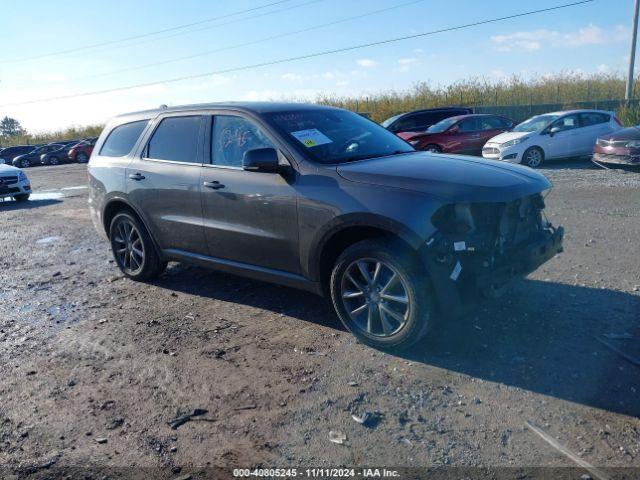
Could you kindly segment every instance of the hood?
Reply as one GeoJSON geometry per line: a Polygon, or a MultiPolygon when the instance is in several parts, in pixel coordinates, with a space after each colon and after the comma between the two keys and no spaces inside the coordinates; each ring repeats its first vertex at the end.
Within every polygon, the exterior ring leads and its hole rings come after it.
{"type": "Polygon", "coordinates": [[[14,175],[18,174],[21,170],[18,168],[5,164],[0,164],[0,174],[14,174],[14,175]]]}
{"type": "Polygon", "coordinates": [[[505,132],[491,138],[488,142],[501,144],[518,138],[537,133],[535,132],[505,132]]]}
{"type": "Polygon", "coordinates": [[[410,131],[408,132],[401,132],[397,133],[397,136],[405,140],[406,141],[412,139],[413,137],[420,136],[425,134],[425,132],[410,131]]]}
{"type": "Polygon", "coordinates": [[[433,154],[425,152],[414,152],[403,154],[345,164],[337,167],[337,172],[345,179],[355,182],[400,188],[421,192],[441,199],[448,202],[507,202],[548,189],[552,186],[548,179],[541,174],[529,168],[504,162],[486,160],[470,156],[433,154]]]}
{"type": "Polygon", "coordinates": [[[627,140],[640,140],[640,127],[634,126],[615,131],[617,132],[608,133],[598,138],[606,140],[612,140],[616,141],[627,140]]]}

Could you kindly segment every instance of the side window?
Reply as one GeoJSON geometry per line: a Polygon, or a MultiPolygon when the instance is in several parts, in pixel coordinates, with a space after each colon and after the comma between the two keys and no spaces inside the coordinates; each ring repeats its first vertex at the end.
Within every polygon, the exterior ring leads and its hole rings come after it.
{"type": "Polygon", "coordinates": [[[418,114],[415,118],[415,127],[426,128],[445,118],[441,118],[437,113],[424,113],[422,114],[418,114]]]}
{"type": "Polygon", "coordinates": [[[610,116],[605,114],[595,112],[586,113],[580,114],[581,126],[585,127],[600,124],[606,123],[610,121],[610,116]]]}
{"type": "Polygon", "coordinates": [[[238,116],[222,115],[218,115],[213,117],[212,138],[212,161],[213,165],[233,167],[242,167],[244,153],[249,150],[259,148],[275,147],[269,139],[259,127],[249,120],[238,116]]]}
{"type": "Polygon", "coordinates": [[[129,154],[137,141],[140,135],[148,123],[149,122],[146,120],[121,125],[113,129],[107,138],[100,151],[100,156],[119,157],[129,154]]]}
{"type": "Polygon", "coordinates": [[[571,114],[573,115],[568,115],[557,120],[553,123],[552,128],[558,128],[562,131],[577,128],[579,127],[578,118],[578,114],[571,114]]]}
{"type": "Polygon", "coordinates": [[[200,128],[202,120],[202,116],[179,116],[164,118],[156,129],[148,143],[146,157],[152,159],[165,160],[188,163],[199,163],[198,156],[198,147],[200,135],[200,128]]]}
{"type": "Polygon", "coordinates": [[[477,119],[478,118],[474,117],[472,118],[468,118],[463,120],[458,123],[459,129],[461,133],[477,131],[478,129],[478,124],[477,119]]]}
{"type": "Polygon", "coordinates": [[[393,131],[408,131],[414,128],[418,125],[418,118],[415,114],[411,116],[407,116],[396,123],[393,127],[393,131]]]}

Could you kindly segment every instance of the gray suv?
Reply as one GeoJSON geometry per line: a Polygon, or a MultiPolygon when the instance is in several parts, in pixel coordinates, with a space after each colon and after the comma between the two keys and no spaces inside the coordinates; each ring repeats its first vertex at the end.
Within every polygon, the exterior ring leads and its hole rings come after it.
{"type": "Polygon", "coordinates": [[[272,103],[226,103],[164,108],[118,116],[107,125],[97,143],[89,162],[90,208],[97,229],[108,237],[119,269],[132,280],[147,280],[162,274],[169,260],[195,264],[330,296],[342,323],[363,342],[382,349],[404,348],[423,338],[437,319],[456,317],[475,305],[477,297],[498,293],[511,278],[527,274],[562,250],[563,227],[554,228],[543,216],[543,192],[552,186],[544,176],[526,167],[470,157],[435,155],[418,151],[374,122],[346,110],[313,105],[272,103]]]}

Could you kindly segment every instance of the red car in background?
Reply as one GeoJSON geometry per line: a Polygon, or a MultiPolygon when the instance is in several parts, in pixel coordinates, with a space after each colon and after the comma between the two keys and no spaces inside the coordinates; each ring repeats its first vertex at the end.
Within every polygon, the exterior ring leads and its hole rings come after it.
{"type": "Polygon", "coordinates": [[[90,157],[97,140],[97,137],[85,140],[77,144],[70,149],[68,153],[68,158],[72,161],[76,161],[79,163],[87,163],[90,157]]]}
{"type": "Polygon", "coordinates": [[[484,144],[491,138],[503,132],[511,130],[517,123],[512,120],[502,116],[487,114],[470,114],[451,117],[443,120],[430,127],[424,132],[402,132],[397,135],[405,140],[418,150],[422,150],[437,153],[449,153],[473,155],[481,155],[484,144]]]}

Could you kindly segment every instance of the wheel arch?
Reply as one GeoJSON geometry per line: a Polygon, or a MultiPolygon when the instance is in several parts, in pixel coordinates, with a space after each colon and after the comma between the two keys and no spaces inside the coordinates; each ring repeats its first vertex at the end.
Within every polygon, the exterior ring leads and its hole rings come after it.
{"type": "Polygon", "coordinates": [[[109,237],[109,231],[112,220],[117,214],[123,211],[128,211],[133,214],[146,230],[150,237],[158,253],[161,257],[163,256],[162,251],[153,231],[149,227],[142,214],[129,202],[119,196],[107,201],[102,211],[101,222],[107,237],[109,237]]]}
{"type": "Polygon", "coordinates": [[[373,214],[367,214],[357,213],[337,218],[318,235],[318,239],[313,245],[312,250],[313,254],[309,258],[308,270],[311,278],[317,280],[322,286],[325,293],[331,271],[336,260],[340,253],[350,246],[362,240],[385,237],[395,239],[408,248],[416,252],[422,243],[422,239],[414,232],[395,220],[373,214]]]}

